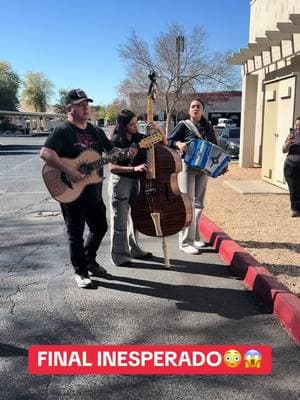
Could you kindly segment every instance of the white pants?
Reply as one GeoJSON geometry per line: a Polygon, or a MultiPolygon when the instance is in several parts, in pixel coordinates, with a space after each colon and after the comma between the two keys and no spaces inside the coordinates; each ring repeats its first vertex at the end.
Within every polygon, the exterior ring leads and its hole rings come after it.
{"type": "Polygon", "coordinates": [[[133,224],[130,211],[131,205],[138,194],[138,189],[139,185],[137,179],[119,175],[111,174],[109,179],[109,183],[108,187],[110,199],[110,210],[111,232],[111,257],[113,264],[118,265],[130,261],[132,257],[139,257],[147,254],[137,245],[137,232],[134,231],[133,224]]]}
{"type": "Polygon", "coordinates": [[[179,246],[182,247],[189,245],[193,245],[193,241],[199,241],[200,239],[198,228],[198,224],[202,211],[204,207],[204,201],[207,185],[208,180],[208,176],[199,170],[189,168],[183,161],[182,166],[182,170],[180,178],[180,188],[182,192],[189,194],[192,199],[193,203],[193,217],[190,226],[182,230],[179,234],[179,246]]]}

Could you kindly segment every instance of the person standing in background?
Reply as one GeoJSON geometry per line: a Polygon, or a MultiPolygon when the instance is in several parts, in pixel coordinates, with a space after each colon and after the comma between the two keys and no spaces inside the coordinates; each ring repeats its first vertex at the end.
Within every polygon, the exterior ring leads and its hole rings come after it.
{"type": "Polygon", "coordinates": [[[288,153],[284,165],[284,175],[289,189],[291,208],[291,217],[300,217],[300,116],[296,118],[294,125],[294,129],[291,129],[290,134],[288,135],[282,148],[283,153],[288,153]]]}

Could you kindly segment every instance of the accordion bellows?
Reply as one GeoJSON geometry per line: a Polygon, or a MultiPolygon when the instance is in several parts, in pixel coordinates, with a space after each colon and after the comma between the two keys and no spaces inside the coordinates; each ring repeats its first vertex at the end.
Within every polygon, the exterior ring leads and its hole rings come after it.
{"type": "Polygon", "coordinates": [[[223,149],[218,146],[206,141],[198,139],[194,139],[189,142],[187,151],[184,158],[185,163],[190,167],[195,169],[200,170],[211,177],[216,178],[227,165],[230,162],[231,158],[223,149]]]}

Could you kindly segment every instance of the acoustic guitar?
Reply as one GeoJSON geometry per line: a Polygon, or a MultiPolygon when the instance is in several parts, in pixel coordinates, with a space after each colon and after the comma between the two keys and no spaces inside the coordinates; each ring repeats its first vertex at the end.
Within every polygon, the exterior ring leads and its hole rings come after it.
{"type": "MultiPolygon", "coordinates": [[[[95,150],[85,150],[77,157],[73,159],[67,158],[61,158],[69,167],[77,169],[81,174],[86,175],[84,179],[78,182],[72,182],[69,178],[66,173],[48,164],[44,164],[42,171],[43,180],[49,192],[53,198],[61,203],[71,203],[77,199],[87,185],[99,183],[103,180],[99,173],[100,168],[104,165],[110,162],[115,162],[128,159],[128,149],[124,149],[110,154],[102,156],[95,150]]],[[[162,135],[158,132],[150,136],[145,137],[135,146],[138,148],[149,148],[162,140],[162,135]]]]}

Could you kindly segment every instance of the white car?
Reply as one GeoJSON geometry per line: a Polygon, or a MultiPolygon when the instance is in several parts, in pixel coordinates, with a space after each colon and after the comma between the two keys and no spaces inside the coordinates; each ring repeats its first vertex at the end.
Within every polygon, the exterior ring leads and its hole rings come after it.
{"type": "Polygon", "coordinates": [[[218,120],[218,124],[215,126],[218,127],[231,128],[236,127],[236,125],[231,119],[225,118],[219,118],[218,120]]]}

